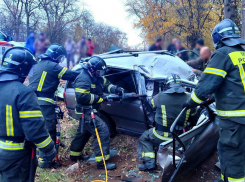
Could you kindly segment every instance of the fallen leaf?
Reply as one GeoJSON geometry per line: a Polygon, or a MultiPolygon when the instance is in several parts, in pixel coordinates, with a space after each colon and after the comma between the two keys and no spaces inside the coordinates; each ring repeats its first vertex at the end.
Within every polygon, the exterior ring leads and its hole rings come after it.
{"type": "Polygon", "coordinates": [[[132,159],[133,162],[137,161],[136,160],[136,158],[132,159]]]}

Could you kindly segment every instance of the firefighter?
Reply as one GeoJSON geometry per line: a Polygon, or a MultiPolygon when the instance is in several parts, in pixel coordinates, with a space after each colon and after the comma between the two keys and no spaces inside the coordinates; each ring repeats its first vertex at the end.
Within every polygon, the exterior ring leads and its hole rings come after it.
{"type": "MultiPolygon", "coordinates": [[[[30,162],[31,160],[32,149],[27,147],[27,143],[33,142],[39,150],[43,152],[43,158],[51,163],[54,158],[56,151],[54,147],[54,144],[45,126],[43,116],[35,94],[31,89],[22,84],[32,67],[36,63],[34,55],[24,47],[15,47],[6,51],[6,52],[3,56],[0,71],[0,86],[1,90],[0,99],[0,112],[1,116],[0,129],[0,175],[1,181],[7,182],[14,181],[29,181],[30,162]],[[24,139],[26,144],[24,146],[24,139]]],[[[37,166],[37,160],[35,157],[36,163],[35,170],[37,166]]]]}
{"type": "MultiPolygon", "coordinates": [[[[170,132],[170,128],[174,121],[177,116],[178,116],[182,109],[182,103],[189,97],[189,93],[185,93],[186,89],[182,87],[181,80],[179,76],[173,73],[166,81],[166,90],[161,92],[154,97],[151,101],[152,108],[156,108],[155,122],[156,122],[155,127],[148,130],[143,133],[139,139],[139,148],[138,152],[139,160],[143,160],[144,164],[138,164],[139,170],[150,170],[156,168],[155,159],[155,154],[154,147],[158,147],[160,143],[165,141],[172,140],[172,136],[170,132]]],[[[191,113],[191,110],[187,110],[186,114],[182,116],[178,125],[181,130],[187,125],[187,122],[191,113]]]]}
{"type": "MultiPolygon", "coordinates": [[[[76,135],[71,144],[71,148],[70,155],[71,160],[75,162],[80,159],[81,154],[84,147],[87,142],[92,135],[94,136],[94,151],[98,169],[104,169],[104,165],[102,159],[102,154],[101,154],[93,123],[91,120],[91,108],[96,115],[96,123],[102,146],[105,159],[107,161],[110,157],[109,149],[110,145],[110,136],[107,125],[100,119],[99,114],[99,107],[102,102],[107,99],[103,96],[103,91],[111,93],[115,93],[120,95],[123,93],[123,89],[112,84],[103,76],[106,70],[106,63],[102,58],[94,56],[90,59],[88,63],[84,63],[82,66],[82,70],[80,74],[75,81],[75,91],[77,104],[76,107],[76,113],[80,121],[77,131],[76,135]],[[81,119],[83,112],[85,116],[85,122],[83,123],[81,119]]],[[[116,165],[106,161],[107,169],[111,170],[116,168],[116,165]]]]}
{"type": "Polygon", "coordinates": [[[184,106],[189,108],[194,107],[202,103],[214,92],[218,116],[217,119],[219,122],[219,136],[218,149],[221,167],[221,174],[223,181],[228,182],[241,182],[245,181],[245,156],[244,158],[245,150],[245,92],[245,74],[244,70],[245,56],[245,51],[241,45],[245,45],[245,40],[241,39],[238,28],[234,22],[229,19],[225,19],[216,25],[212,33],[213,44],[216,50],[213,54],[209,63],[204,71],[200,81],[188,101],[184,103],[184,106]]]}
{"type": "MultiPolygon", "coordinates": [[[[33,69],[29,75],[30,77],[30,82],[29,87],[36,93],[41,110],[45,119],[45,124],[50,134],[53,141],[57,140],[56,139],[56,113],[55,115],[56,102],[54,98],[55,91],[56,91],[59,84],[60,79],[68,80],[73,81],[78,76],[79,72],[72,71],[64,67],[60,67],[59,63],[66,55],[66,51],[64,47],[58,44],[52,44],[48,49],[45,54],[40,55],[38,58],[41,59],[39,63],[35,65],[33,69]]],[[[41,168],[48,168],[52,167],[49,163],[42,158],[42,154],[41,152],[39,160],[41,168]]]]}

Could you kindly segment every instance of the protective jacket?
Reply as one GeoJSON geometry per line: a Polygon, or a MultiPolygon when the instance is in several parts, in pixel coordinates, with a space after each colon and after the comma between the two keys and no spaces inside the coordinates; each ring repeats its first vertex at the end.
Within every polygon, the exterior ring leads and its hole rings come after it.
{"type": "Polygon", "coordinates": [[[68,69],[65,67],[61,67],[59,64],[48,59],[43,59],[36,65],[35,65],[30,76],[30,82],[29,87],[35,92],[38,97],[39,104],[42,105],[51,105],[56,104],[55,100],[54,99],[54,94],[59,84],[59,80],[62,79],[72,81],[78,76],[79,72],[72,71],[68,69]]]}
{"type": "MultiPolygon", "coordinates": [[[[182,104],[188,99],[190,95],[187,93],[167,93],[161,92],[155,96],[151,101],[153,108],[156,108],[155,122],[158,124],[168,128],[169,129],[173,123],[177,116],[178,116],[182,109],[182,104]],[[173,101],[174,99],[174,103],[173,101]]],[[[191,111],[192,110],[188,110],[184,116],[183,114],[179,122],[180,125],[186,125],[187,122],[189,118],[191,111]]]]}
{"type": "Polygon", "coordinates": [[[238,45],[233,47],[229,47],[222,44],[218,48],[212,55],[211,59],[207,67],[204,71],[200,81],[188,102],[190,106],[195,106],[200,104],[208,98],[214,93],[215,95],[216,105],[218,116],[224,119],[229,118],[238,123],[245,124],[244,118],[245,114],[245,74],[244,70],[245,56],[245,52],[243,48],[238,45]]]}
{"type": "Polygon", "coordinates": [[[84,109],[88,108],[88,110],[92,104],[93,109],[98,109],[100,104],[104,100],[100,97],[102,96],[104,91],[110,93],[115,93],[116,91],[117,86],[115,86],[108,81],[105,77],[93,77],[86,67],[86,65],[83,65],[83,69],[75,81],[75,90],[76,98],[77,104],[78,102],[77,109],[83,107],[84,109]]]}
{"type": "Polygon", "coordinates": [[[100,103],[103,102],[102,96],[104,91],[111,93],[115,93],[117,87],[110,83],[106,78],[102,77],[93,77],[88,70],[87,65],[82,65],[83,69],[75,81],[75,91],[77,104],[76,107],[76,111],[77,117],[81,120],[75,136],[71,144],[70,155],[72,160],[76,160],[77,157],[81,156],[83,148],[88,141],[91,135],[95,136],[94,137],[94,150],[96,162],[102,162],[102,157],[93,124],[91,121],[91,105],[95,114],[96,112],[95,120],[100,138],[102,143],[105,160],[107,160],[110,158],[110,154],[109,150],[110,146],[110,136],[107,125],[99,118],[98,111],[100,103]],[[83,126],[81,117],[84,112],[85,118],[85,125],[83,126]]]}
{"type": "MultiPolygon", "coordinates": [[[[155,163],[155,153],[154,146],[158,147],[161,142],[165,141],[172,140],[172,135],[170,132],[170,128],[176,118],[179,114],[183,108],[182,109],[182,104],[188,97],[189,99],[189,94],[185,93],[181,87],[177,87],[175,88],[171,88],[164,92],[161,92],[154,97],[151,101],[151,105],[156,109],[156,113],[155,118],[156,126],[144,132],[141,136],[139,140],[139,145],[138,152],[139,160],[143,160],[147,163],[151,162],[155,163]],[[179,93],[175,92],[179,90],[179,93]]],[[[186,113],[186,114],[181,117],[178,125],[182,128],[186,125],[189,118],[190,114],[192,114],[190,108],[186,113]]]]}
{"type": "MultiPolygon", "coordinates": [[[[4,81],[0,79],[0,86],[1,90],[0,99],[0,113],[1,117],[0,128],[0,159],[16,159],[26,155],[27,151],[24,147],[23,143],[25,138],[30,141],[36,144],[40,151],[47,153],[54,149],[54,144],[44,125],[44,120],[35,94],[32,90],[16,80],[12,80],[4,81]]],[[[0,73],[1,76],[7,73],[0,73]]]]}

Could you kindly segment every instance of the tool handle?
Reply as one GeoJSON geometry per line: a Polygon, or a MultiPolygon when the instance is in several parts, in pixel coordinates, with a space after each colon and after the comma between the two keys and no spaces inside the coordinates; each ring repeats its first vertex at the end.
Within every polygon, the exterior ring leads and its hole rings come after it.
{"type": "Polygon", "coordinates": [[[81,132],[82,134],[84,130],[85,118],[84,113],[82,114],[81,125],[81,132]]]}
{"type": "Polygon", "coordinates": [[[35,180],[35,173],[36,169],[35,164],[36,160],[35,162],[36,156],[36,148],[34,147],[33,146],[31,156],[30,169],[29,178],[29,182],[34,182],[35,180]]]}
{"type": "Polygon", "coordinates": [[[187,108],[185,107],[180,113],[175,120],[171,126],[170,131],[171,133],[174,132],[175,127],[182,115],[182,114],[186,112],[187,108]]]}

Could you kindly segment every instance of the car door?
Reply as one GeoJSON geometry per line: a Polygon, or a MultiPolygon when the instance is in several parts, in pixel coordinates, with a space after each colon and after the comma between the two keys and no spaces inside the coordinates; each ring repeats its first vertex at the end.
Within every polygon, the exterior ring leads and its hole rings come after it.
{"type": "MultiPolygon", "coordinates": [[[[131,134],[139,135],[143,133],[144,131],[148,129],[147,122],[147,120],[145,116],[144,109],[142,103],[142,98],[138,97],[139,98],[130,98],[126,100],[122,101],[116,101],[105,103],[101,105],[102,111],[106,112],[112,118],[116,125],[117,129],[117,131],[126,133],[131,134]]],[[[126,92],[134,92],[138,94],[144,94],[145,86],[145,80],[141,77],[140,76],[139,72],[133,71],[128,72],[121,74],[116,74],[115,69],[114,72],[114,76],[113,73],[108,78],[112,83],[119,86],[124,88],[126,92]]]]}

